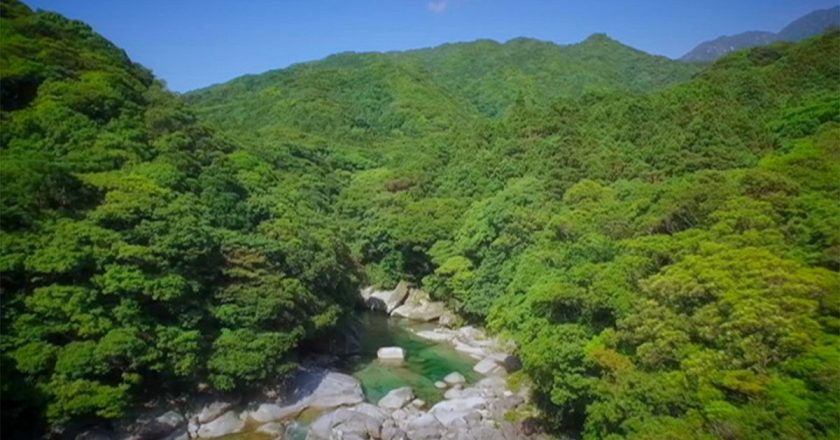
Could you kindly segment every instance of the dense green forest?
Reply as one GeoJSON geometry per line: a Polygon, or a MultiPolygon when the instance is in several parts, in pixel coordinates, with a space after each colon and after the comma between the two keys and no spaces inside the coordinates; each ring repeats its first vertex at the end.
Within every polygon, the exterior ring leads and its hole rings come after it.
{"type": "Polygon", "coordinates": [[[514,341],[546,429],[591,439],[835,438],[840,436],[840,62],[840,32],[738,52],[709,65],[683,64],[637,51],[599,34],[569,47],[527,39],[465,43],[402,53],[342,54],[178,96],[84,24],[6,0],[0,6],[0,152],[3,430],[30,416],[56,427],[119,416],[151,395],[180,396],[202,384],[219,391],[243,391],[281,378],[293,368],[298,344],[329,329],[353,304],[360,284],[390,287],[405,278],[419,284],[465,318],[514,341]]]}
{"type": "Polygon", "coordinates": [[[670,80],[686,75],[686,66],[641,54],[599,35],[568,48],[519,39],[503,46],[480,42],[404,54],[344,56],[239,80],[188,95],[200,114],[234,136],[264,146],[287,138],[330,150],[352,177],[335,204],[336,216],[350,235],[353,254],[373,282],[388,286],[405,277],[420,283],[463,315],[517,341],[526,372],[537,388],[537,399],[550,426],[592,438],[833,438],[840,432],[840,149],[840,36],[835,32],[797,45],[782,44],[735,53],[678,84],[670,80]],[[539,72],[529,77],[513,54],[562,66],[587,85],[601,85],[603,77],[615,78],[615,87],[552,86],[553,96],[546,95],[539,72]],[[640,90],[631,71],[614,76],[623,60],[666,79],[640,90]],[[489,80],[447,66],[470,66],[485,50],[490,55],[478,64],[489,80]],[[439,64],[415,65],[440,50],[439,64]],[[451,72],[458,78],[447,81],[428,80],[451,72]],[[492,52],[517,47],[506,56],[492,52]],[[552,47],[551,57],[539,53],[552,47]]]}
{"type": "Polygon", "coordinates": [[[3,1],[0,28],[2,127],[0,158],[2,165],[2,255],[0,261],[2,280],[3,430],[35,425],[33,416],[44,417],[53,425],[120,416],[134,403],[165,392],[174,397],[203,383],[222,391],[256,386],[292,371],[297,343],[331,325],[355,298],[357,287],[355,264],[328,214],[336,188],[328,164],[315,152],[286,147],[247,150],[196,121],[194,114],[147,71],[85,25],[50,13],[33,13],[20,3],[3,1]]]}

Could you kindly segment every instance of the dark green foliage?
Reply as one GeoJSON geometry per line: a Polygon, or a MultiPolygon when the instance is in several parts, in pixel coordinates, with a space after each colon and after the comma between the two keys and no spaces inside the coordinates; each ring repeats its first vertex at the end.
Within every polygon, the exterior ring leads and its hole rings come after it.
{"type": "Polygon", "coordinates": [[[678,85],[662,88],[690,71],[627,49],[601,35],[567,48],[523,39],[501,45],[486,41],[397,54],[343,54],[318,62],[238,80],[188,96],[203,115],[236,136],[267,144],[284,135],[327,146],[331,157],[365,157],[358,168],[343,168],[337,173],[350,178],[337,197],[337,215],[353,240],[353,251],[374,283],[392,285],[404,277],[420,282],[436,297],[445,300],[468,319],[484,323],[515,341],[544,417],[555,430],[581,433],[585,438],[831,438],[840,435],[837,369],[840,227],[840,127],[840,34],[834,32],[796,45],[780,44],[732,54],[678,85]],[[418,118],[434,104],[453,126],[381,125],[400,99],[410,96],[418,118]],[[331,117],[329,125],[311,126],[289,117],[315,118],[287,108],[298,94],[338,90],[319,97],[320,118],[331,117]],[[250,111],[285,115],[236,119],[250,111]],[[362,110],[369,115],[341,119],[362,110]],[[446,99],[431,98],[442,89],[446,99]],[[420,72],[405,83],[407,72],[420,72]]]}
{"type": "Polygon", "coordinates": [[[388,286],[410,278],[463,315],[514,340],[548,427],[590,438],[832,438],[838,436],[840,337],[840,34],[834,32],[797,44],[779,44],[731,54],[711,66],[689,66],[637,52],[599,34],[570,47],[519,38],[504,44],[482,41],[403,53],[339,55],[197,91],[183,100],[166,92],[149,74],[81,24],[5,1],[2,5],[2,191],[0,272],[4,286],[2,347],[4,421],[40,413],[53,423],[120,416],[140,399],[163,392],[186,392],[203,380],[219,391],[240,390],[282,377],[294,368],[296,347],[312,335],[328,329],[354,300],[358,266],[371,283],[388,286]],[[225,138],[203,123],[225,130],[225,138]]]}
{"type": "Polygon", "coordinates": [[[2,108],[0,146],[2,272],[3,436],[24,428],[22,416],[45,415],[50,424],[83,423],[88,420],[116,418],[149,397],[190,392],[203,381],[222,391],[240,390],[283,379],[295,367],[295,349],[300,341],[335,322],[356,291],[353,265],[333,223],[326,216],[332,191],[318,154],[298,157],[294,147],[265,153],[232,143],[200,124],[181,100],[163,89],[146,70],[130,62],[126,55],[83,25],[50,13],[34,13],[15,1],[3,1],[0,22],[2,108]]]}

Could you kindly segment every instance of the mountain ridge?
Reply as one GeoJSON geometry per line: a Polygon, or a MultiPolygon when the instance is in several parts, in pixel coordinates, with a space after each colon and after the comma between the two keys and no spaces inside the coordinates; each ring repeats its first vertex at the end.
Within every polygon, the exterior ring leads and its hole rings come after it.
{"type": "Polygon", "coordinates": [[[519,44],[543,44],[559,48],[566,48],[597,44],[612,44],[631,49],[636,52],[657,58],[671,60],[666,56],[653,54],[626,44],[609,36],[603,32],[593,32],[585,38],[579,41],[570,43],[560,43],[549,40],[525,36],[514,37],[504,40],[499,40],[491,38],[477,38],[472,40],[462,41],[446,42],[430,46],[405,49],[360,51],[348,50],[334,53],[318,58],[292,63],[286,66],[269,69],[261,72],[247,73],[237,76],[228,80],[199,87],[178,93],[184,95],[194,94],[245,78],[269,74],[273,72],[288,70],[314,64],[325,63],[354,56],[399,56],[438,50],[450,49],[454,47],[487,45],[499,48],[508,47],[519,44]]]}
{"type": "MultiPolygon", "coordinates": [[[[434,94],[466,105],[454,105],[450,111],[463,113],[467,119],[477,115],[502,116],[518,97],[542,105],[561,97],[579,96],[589,92],[607,91],[644,92],[684,81],[697,72],[698,67],[649,54],[621,43],[603,34],[594,34],[581,42],[568,45],[521,37],[502,42],[484,39],[465,43],[449,43],[431,48],[388,52],[340,53],[315,61],[237,78],[230,81],[183,94],[187,100],[197,104],[206,112],[215,112],[214,104],[224,104],[227,110],[239,108],[257,118],[272,118],[265,126],[274,125],[280,120],[288,120],[290,125],[300,128],[313,121],[292,120],[301,113],[291,111],[292,106],[324,107],[312,117],[322,120],[319,124],[336,126],[350,118],[368,129],[386,131],[413,124],[410,120],[418,115],[413,111],[404,117],[398,106],[426,101],[411,98],[412,93],[434,94]],[[362,96],[374,107],[346,105],[362,96]],[[370,112],[385,113],[372,122],[370,112]],[[404,86],[396,87],[394,78],[402,78],[404,86]]],[[[435,124],[440,108],[423,113],[417,124],[435,124]]],[[[228,128],[235,123],[221,111],[215,119],[228,128]]]]}
{"type": "Polygon", "coordinates": [[[840,26],[840,5],[832,8],[816,10],[802,16],[791,22],[777,33],[766,31],[748,31],[733,35],[726,35],[702,42],[678,59],[685,62],[706,62],[713,61],[735,50],[767,45],[777,41],[796,42],[822,33],[832,27],[840,26]]]}

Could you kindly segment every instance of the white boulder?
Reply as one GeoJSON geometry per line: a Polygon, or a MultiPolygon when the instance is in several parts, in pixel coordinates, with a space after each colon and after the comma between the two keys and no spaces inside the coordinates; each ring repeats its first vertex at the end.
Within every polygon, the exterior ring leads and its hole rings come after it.
{"type": "Polygon", "coordinates": [[[477,363],[473,368],[474,371],[478,373],[483,375],[487,375],[503,373],[504,371],[503,367],[500,366],[496,360],[490,357],[486,357],[477,363]]]}
{"type": "Polygon", "coordinates": [[[491,395],[483,390],[473,387],[462,388],[460,385],[458,385],[446,391],[444,395],[445,399],[453,399],[471,397],[492,397],[491,395]]]}
{"type": "Polygon", "coordinates": [[[442,302],[432,302],[428,294],[422,290],[416,289],[412,289],[402,305],[393,310],[390,315],[420,321],[432,321],[439,318],[442,314],[446,312],[446,308],[442,302]]]}
{"type": "Polygon", "coordinates": [[[382,423],[389,418],[389,414],[385,411],[377,406],[369,403],[364,402],[353,406],[348,408],[350,410],[362,413],[375,419],[382,423]]]}
{"type": "Polygon", "coordinates": [[[232,401],[224,401],[218,400],[206,404],[196,411],[192,419],[196,419],[199,424],[207,423],[217,418],[232,408],[238,402],[232,401]]]}
{"type": "Polygon", "coordinates": [[[404,302],[409,292],[408,284],[404,281],[403,281],[398,284],[394,290],[386,291],[373,291],[366,300],[366,304],[373,310],[380,310],[390,314],[404,302]]]}
{"type": "Polygon", "coordinates": [[[405,354],[404,350],[400,347],[382,347],[377,350],[377,356],[379,360],[390,362],[402,363],[405,358],[405,354]]]}
{"type": "Polygon", "coordinates": [[[263,423],[291,418],[297,415],[305,409],[306,409],[306,402],[298,402],[293,404],[282,406],[281,405],[268,403],[262,404],[254,411],[249,413],[249,417],[258,422],[263,423]]]}
{"type": "Polygon", "coordinates": [[[444,304],[441,302],[427,302],[419,304],[404,304],[398,307],[392,312],[392,316],[401,317],[413,320],[428,322],[439,318],[446,310],[444,304]]]}
{"type": "Polygon", "coordinates": [[[430,412],[443,426],[450,426],[457,420],[463,420],[464,417],[477,410],[482,409],[486,406],[487,402],[485,398],[479,396],[445,400],[437,403],[431,408],[430,412]]]}
{"type": "Polygon", "coordinates": [[[344,405],[350,405],[361,403],[364,399],[361,383],[355,378],[346,374],[317,369],[300,370],[294,380],[294,390],[278,405],[270,404],[262,405],[249,416],[255,420],[260,421],[264,420],[268,421],[285,418],[288,413],[299,412],[309,407],[320,409],[328,409],[344,405]]]}
{"type": "Polygon", "coordinates": [[[412,389],[409,387],[403,387],[392,390],[381,399],[378,401],[378,406],[387,410],[396,410],[403,407],[415,398],[412,389]]]}
{"type": "Polygon", "coordinates": [[[344,405],[350,405],[361,403],[364,399],[364,395],[361,387],[361,383],[355,378],[346,374],[334,372],[325,373],[307,401],[309,407],[323,409],[332,408],[344,405]]]}
{"type": "Polygon", "coordinates": [[[429,413],[423,413],[417,417],[410,419],[407,424],[406,427],[409,432],[426,430],[429,429],[441,431],[442,429],[441,424],[433,414],[429,413]]]}
{"type": "Polygon", "coordinates": [[[245,421],[238,417],[234,411],[228,411],[221,416],[206,424],[201,425],[197,433],[198,437],[203,438],[213,438],[240,432],[245,428],[245,421]]]}
{"type": "Polygon", "coordinates": [[[468,355],[476,359],[482,359],[488,356],[488,351],[484,348],[468,344],[456,338],[453,342],[455,350],[468,355]]]}
{"type": "Polygon", "coordinates": [[[371,438],[379,438],[381,421],[362,412],[346,408],[340,408],[332,412],[322,415],[311,424],[307,440],[351,439],[356,438],[364,439],[371,438]]]}
{"type": "Polygon", "coordinates": [[[460,384],[464,384],[466,382],[466,378],[462,374],[458,372],[452,372],[443,379],[447,384],[451,386],[460,384]]]}
{"type": "Polygon", "coordinates": [[[461,397],[462,389],[460,385],[457,385],[452,388],[448,389],[444,394],[444,398],[447,399],[452,399],[456,398],[461,397]]]}

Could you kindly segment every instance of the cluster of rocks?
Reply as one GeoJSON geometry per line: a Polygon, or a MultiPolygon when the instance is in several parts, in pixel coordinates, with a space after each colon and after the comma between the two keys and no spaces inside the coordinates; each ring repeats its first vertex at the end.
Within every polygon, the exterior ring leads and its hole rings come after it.
{"type": "Polygon", "coordinates": [[[403,387],[392,390],[375,404],[365,402],[360,382],[351,376],[331,371],[301,371],[298,375],[295,388],[287,398],[237,410],[235,401],[212,401],[196,407],[184,416],[172,410],[147,420],[138,419],[132,427],[126,427],[118,434],[109,435],[100,433],[82,438],[99,440],[114,439],[149,440],[154,439],[177,440],[215,438],[244,431],[247,426],[276,440],[290,437],[294,419],[305,409],[321,413],[307,429],[306,440],[428,440],[433,439],[498,440],[526,438],[517,424],[505,421],[504,414],[525,402],[525,392],[515,393],[507,390],[503,372],[494,369],[474,385],[467,386],[465,377],[456,371],[448,375],[435,385],[445,390],[444,399],[428,408],[427,403],[415,397],[411,387],[403,387]]]}
{"type": "Polygon", "coordinates": [[[497,376],[486,377],[473,386],[463,387],[463,376],[456,375],[448,383],[447,398],[424,410],[426,403],[414,397],[411,389],[407,387],[392,390],[376,404],[364,403],[340,408],[320,416],[310,427],[307,440],[366,440],[370,439],[393,440],[430,440],[434,439],[501,440],[525,438],[518,426],[504,420],[504,414],[525,402],[524,396],[506,390],[504,378],[497,376]]]}
{"type": "MultiPolygon", "coordinates": [[[[375,404],[361,403],[340,408],[322,415],[311,425],[307,440],[331,440],[336,439],[359,440],[373,439],[392,440],[416,440],[437,439],[482,440],[533,438],[525,434],[518,424],[506,421],[505,414],[526,402],[527,389],[515,393],[507,389],[505,375],[511,370],[520,367],[515,357],[508,355],[498,340],[489,337],[481,330],[471,327],[465,327],[458,329],[439,328],[415,332],[420,336],[434,341],[450,343],[458,350],[478,360],[473,370],[485,377],[477,383],[467,387],[465,376],[457,372],[451,373],[434,385],[444,391],[444,399],[426,409],[426,402],[416,398],[410,386],[392,390],[375,404]]],[[[402,360],[404,353],[399,347],[384,347],[378,351],[379,358],[386,361],[402,360]]]]}
{"type": "Polygon", "coordinates": [[[145,413],[138,416],[132,420],[119,423],[111,430],[97,428],[83,432],[75,437],[76,440],[184,440],[190,438],[211,438],[242,431],[245,427],[245,420],[233,409],[239,402],[235,400],[218,400],[202,398],[198,398],[190,404],[188,409],[182,411],[157,409],[158,405],[154,405],[145,413]]]}
{"type": "Polygon", "coordinates": [[[361,296],[366,306],[372,310],[380,311],[393,316],[426,322],[437,321],[443,325],[449,326],[455,322],[455,315],[448,311],[443,302],[432,301],[428,293],[420,289],[411,286],[406,281],[402,281],[392,290],[377,290],[372,287],[365,288],[361,292],[361,296]]]}
{"type": "MultiPolygon", "coordinates": [[[[426,322],[438,320],[439,325],[433,329],[414,331],[417,336],[441,343],[449,343],[457,350],[478,360],[473,370],[484,378],[470,386],[462,374],[454,372],[434,384],[444,392],[444,399],[427,408],[427,403],[416,398],[410,386],[392,390],[376,403],[366,402],[360,382],[352,376],[323,369],[313,368],[300,370],[293,381],[293,387],[280,398],[268,402],[243,406],[237,401],[214,400],[194,401],[187,410],[158,412],[137,418],[130,424],[118,427],[115,432],[89,431],[76,440],[179,440],[216,438],[253,429],[274,439],[290,438],[293,432],[303,429],[295,419],[304,411],[320,415],[306,429],[306,440],[362,440],[366,439],[399,440],[451,439],[482,440],[532,438],[518,424],[506,421],[505,414],[523,404],[527,395],[526,388],[514,393],[506,388],[505,374],[520,367],[517,359],[507,354],[512,350],[474,327],[448,328],[456,319],[441,303],[431,301],[426,293],[403,282],[391,291],[364,290],[361,295],[370,307],[397,316],[426,322]]],[[[382,347],[376,355],[384,362],[402,363],[406,353],[401,347],[382,347]]]]}
{"type": "Polygon", "coordinates": [[[161,413],[157,411],[138,417],[130,423],[119,426],[113,431],[91,430],[77,436],[75,440],[179,440],[216,438],[245,431],[249,425],[258,425],[255,431],[267,434],[276,439],[283,438],[288,429],[289,422],[306,409],[317,411],[329,411],[335,408],[360,404],[365,400],[361,385],[354,377],[341,373],[317,369],[304,370],[298,372],[293,382],[295,386],[284,398],[271,402],[243,407],[235,400],[196,401],[183,413],[172,410],[161,413]]]}
{"type": "Polygon", "coordinates": [[[466,386],[466,379],[461,373],[453,372],[437,383],[437,387],[445,390],[444,399],[428,408],[423,400],[416,398],[410,386],[393,389],[375,404],[363,403],[342,407],[323,414],[310,425],[307,440],[331,440],[335,439],[354,440],[380,439],[385,440],[430,440],[434,439],[499,440],[526,438],[517,424],[505,421],[505,414],[526,402],[525,391],[514,393],[507,389],[503,370],[494,369],[474,385],[466,386]]]}

